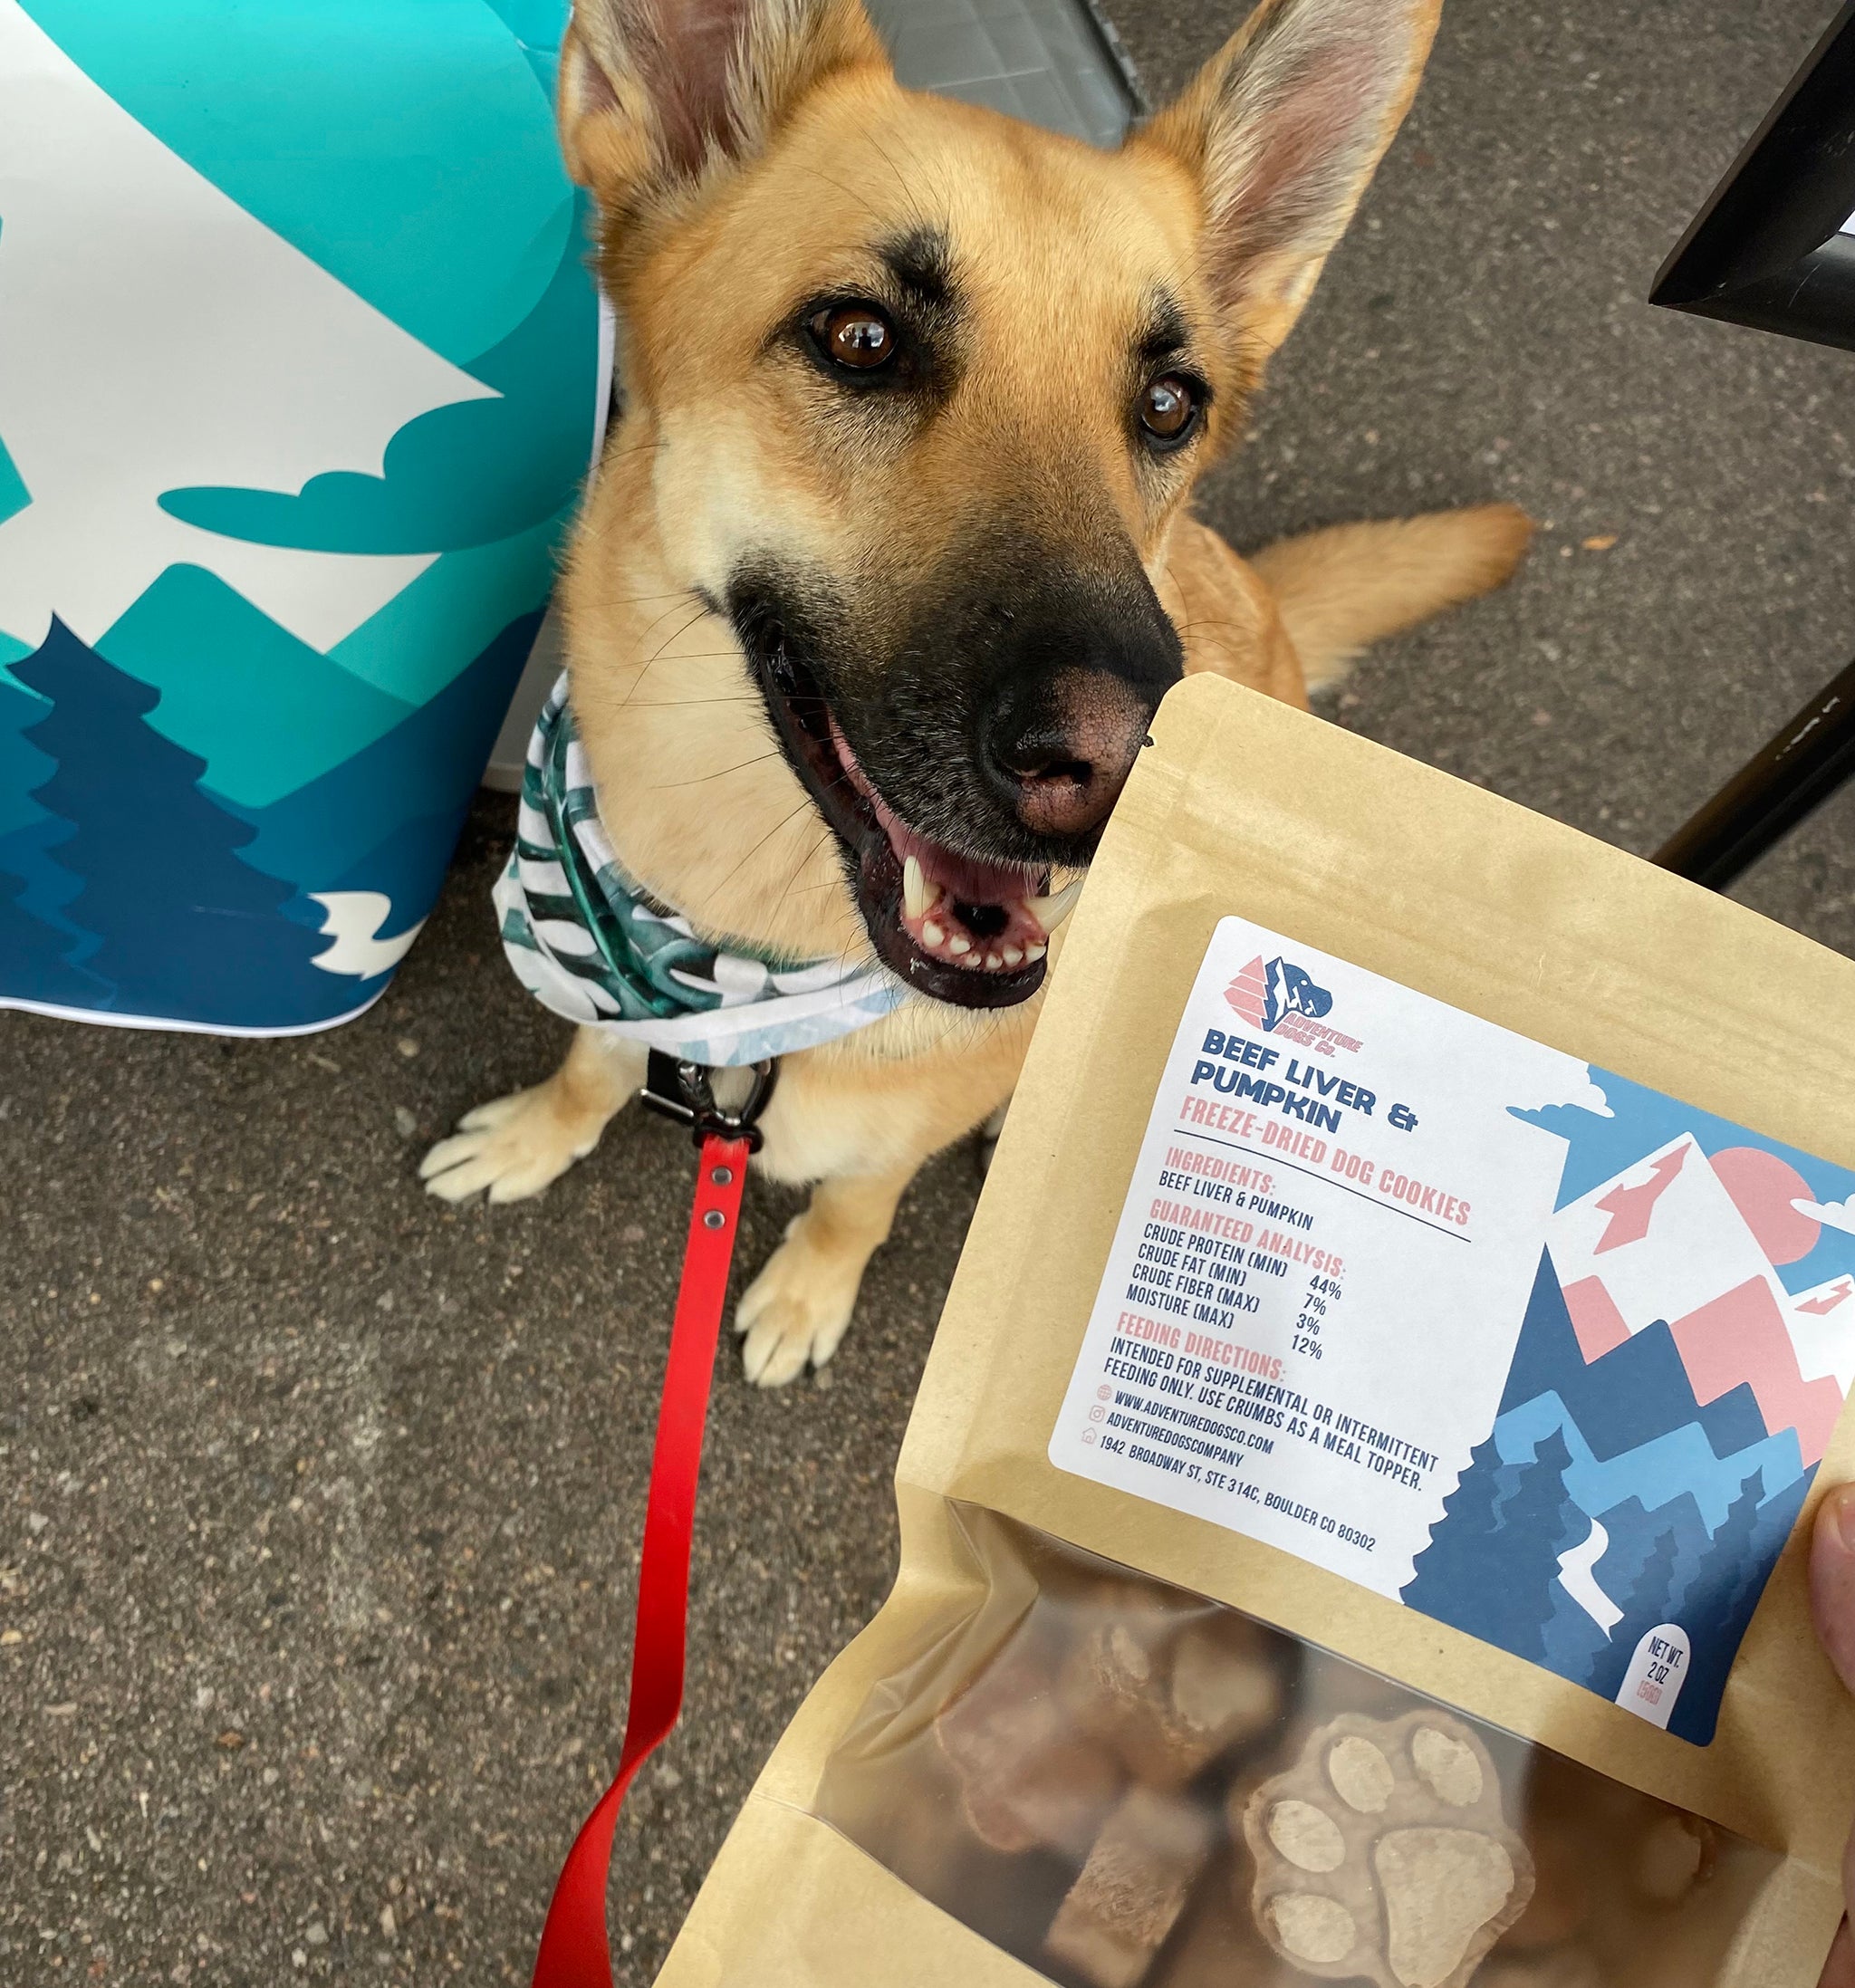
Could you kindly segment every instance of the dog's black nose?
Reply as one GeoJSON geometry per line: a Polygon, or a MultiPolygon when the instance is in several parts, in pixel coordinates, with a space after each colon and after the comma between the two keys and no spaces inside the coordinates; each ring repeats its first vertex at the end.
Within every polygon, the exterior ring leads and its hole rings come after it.
{"type": "Polygon", "coordinates": [[[1037,835],[1072,840],[1091,837],[1102,826],[1118,798],[1147,734],[1158,695],[1107,668],[1067,667],[1052,674],[1016,677],[1002,687],[985,718],[982,744],[992,780],[1021,822],[1037,835]]]}

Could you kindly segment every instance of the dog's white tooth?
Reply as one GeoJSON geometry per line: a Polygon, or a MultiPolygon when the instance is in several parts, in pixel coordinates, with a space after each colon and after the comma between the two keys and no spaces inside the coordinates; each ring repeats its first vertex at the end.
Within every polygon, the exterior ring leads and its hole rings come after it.
{"type": "Polygon", "coordinates": [[[963,935],[956,933],[947,942],[947,950],[955,956],[962,956],[971,950],[971,941],[963,935]]]}
{"type": "Polygon", "coordinates": [[[924,944],[930,948],[938,948],[945,939],[946,935],[941,927],[930,920],[923,924],[921,937],[924,944]]]}
{"type": "Polygon", "coordinates": [[[1046,936],[1055,928],[1070,912],[1081,890],[1083,879],[1077,879],[1056,892],[1045,897],[1033,897],[1024,900],[1026,908],[1043,929],[1046,936]]]}
{"type": "Polygon", "coordinates": [[[1003,949],[1003,961],[1007,967],[1015,968],[1023,963],[1024,956],[1023,949],[1014,946],[1008,946],[1003,949]]]}
{"type": "Polygon", "coordinates": [[[903,869],[903,898],[906,915],[910,918],[921,918],[929,908],[924,872],[918,860],[912,854],[905,859],[903,869]]]}
{"type": "Polygon", "coordinates": [[[1044,958],[1048,947],[1041,944],[1030,944],[1024,950],[1025,963],[1033,963],[1044,958]]]}

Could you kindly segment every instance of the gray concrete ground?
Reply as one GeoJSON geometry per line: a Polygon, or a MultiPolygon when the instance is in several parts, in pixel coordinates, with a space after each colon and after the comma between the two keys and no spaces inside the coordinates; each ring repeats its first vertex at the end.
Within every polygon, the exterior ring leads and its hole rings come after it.
{"type": "MultiPolygon", "coordinates": [[[[690,1166],[677,1133],[636,1118],[538,1205],[449,1213],[418,1192],[415,1157],[463,1108],[542,1073],[557,1032],[505,975],[485,901],[509,808],[482,804],[434,925],[377,1011],[330,1038],[266,1044],[140,1036],[0,1016],[0,1119],[10,1216],[0,1279],[0,1981],[161,1983],[524,1981],[556,1863],[615,1750],[649,1436],[690,1166]]],[[[1850,359],[1648,310],[1640,299],[1661,256],[1821,28],[1829,0],[1697,0],[1625,7],[1452,0],[1425,91],[1274,379],[1254,442],[1212,487],[1209,514],[1243,544],[1312,523],[1505,494],[1547,522],[1525,576],[1504,597],[1385,649],[1339,701],[1340,722],[1634,849],[1648,849],[1848,652],[1854,633],[1850,359]]],[[[887,1476],[976,1183],[966,1152],[934,1166],[909,1196],[839,1363],[815,1383],[763,1397],[724,1371],[704,1488],[687,1719],[623,1825],[611,1906],[627,1983],[646,1983],[745,1787],[807,1684],[886,1590],[894,1538],[887,1476]]],[[[1827,944],[1855,951],[1854,796],[1773,858],[1744,895],[1827,944]]],[[[1156,94],[1177,84],[1230,23],[1195,0],[1121,0],[1116,17],[1156,94]]],[[[744,1258],[768,1251],[789,1204],[762,1188],[749,1194],[744,1258]]]]}

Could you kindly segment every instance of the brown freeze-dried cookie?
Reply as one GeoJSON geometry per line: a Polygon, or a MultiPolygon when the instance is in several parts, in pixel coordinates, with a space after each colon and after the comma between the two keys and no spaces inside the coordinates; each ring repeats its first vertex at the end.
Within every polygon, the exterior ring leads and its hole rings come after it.
{"type": "Polygon", "coordinates": [[[1523,1914],[1533,1892],[1533,1872],[1529,1851],[1506,1823],[1497,1773],[1482,1741],[1466,1724],[1427,1707],[1388,1722],[1346,1714],[1312,1734],[1299,1761],[1258,1786],[1244,1810],[1241,1827],[1254,1865],[1250,1901],[1258,1926],[1275,1951],[1307,1974],[1330,1980],[1367,1978],[1381,1988],[1464,1988],[1490,1947],[1523,1914]]]}
{"type": "Polygon", "coordinates": [[[1164,1617],[1144,1612],[1098,1625],[1079,1642],[1063,1668],[1058,1690],[1080,1727],[1112,1747],[1136,1779],[1163,1788],[1179,1788],[1226,1748],[1257,1735],[1281,1715],[1283,1684],[1265,1631],[1234,1613],[1194,1621],[1169,1636],[1164,1617]]]}
{"type": "Polygon", "coordinates": [[[1283,1679],[1272,1651],[1272,1637],[1257,1625],[1242,1617],[1225,1616],[1188,1626],[1174,1645],[1170,1680],[1172,1721],[1176,1732],[1191,1737],[1206,1761],[1234,1744],[1254,1738],[1280,1717],[1283,1709],[1283,1679]]]}
{"type": "Polygon", "coordinates": [[[1718,1853],[1718,1837],[1713,1827],[1703,1820],[1680,1811],[1664,1811],[1648,1822],[1636,1849],[1629,1877],[1638,1897],[1653,1906],[1670,1907],[1681,1902],[1696,1886],[1710,1877],[1718,1853]]]}
{"type": "Polygon", "coordinates": [[[1045,1949],[1100,1988],[1129,1988],[1141,1980],[1177,1922],[1214,1845],[1214,1826],[1203,1810],[1177,1798],[1141,1786],[1129,1791],[1104,1826],[1046,1935],[1045,1949]]]}
{"type": "Polygon", "coordinates": [[[1146,1605],[1105,1612],[1077,1638],[1058,1672],[1057,1695],[1080,1730],[1112,1742],[1126,1725],[1149,1716],[1162,1699],[1162,1681],[1174,1623],[1169,1612],[1146,1605]]]}
{"type": "Polygon", "coordinates": [[[1021,1645],[995,1660],[934,1721],[937,1741],[959,1782],[964,1810],[973,1831],[990,1848],[1010,1854],[1048,1846],[1079,1858],[1086,1852],[1120,1793],[1124,1777],[1119,1763],[1105,1747],[1080,1736],[1053,1693],[1051,1671],[1037,1652],[1021,1645]]]}

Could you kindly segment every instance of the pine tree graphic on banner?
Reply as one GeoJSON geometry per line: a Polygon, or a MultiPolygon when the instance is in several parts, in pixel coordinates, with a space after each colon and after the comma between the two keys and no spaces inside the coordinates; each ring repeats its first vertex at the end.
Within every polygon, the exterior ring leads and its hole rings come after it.
{"type": "Polygon", "coordinates": [[[253,839],[254,830],[216,805],[197,785],[206,763],[159,735],[145,721],[159,695],[110,665],[57,620],[34,655],[11,665],[13,675],[53,706],[24,735],[57,765],[34,798],[74,828],[50,853],[82,886],[64,915],[101,941],[79,964],[115,985],[113,1010],[211,1023],[274,1026],[320,1019],[351,1001],[351,985],[310,965],[325,943],[312,927],[284,914],[296,891],[241,862],[236,852],[253,839]]]}
{"type": "Polygon", "coordinates": [[[16,998],[61,1006],[89,1008],[97,1006],[111,993],[107,984],[71,964],[65,956],[80,941],[24,908],[18,900],[25,887],[23,880],[0,871],[0,963],[4,963],[5,978],[0,992],[16,998]]]}
{"type": "Polygon", "coordinates": [[[1609,1647],[1593,1666],[1590,1686],[1604,1696],[1614,1699],[1623,1685],[1631,1660],[1642,1637],[1668,1621],[1678,1553],[1678,1534],[1671,1528],[1660,1533],[1626,1605],[1624,1617],[1613,1631],[1609,1647]]]}

